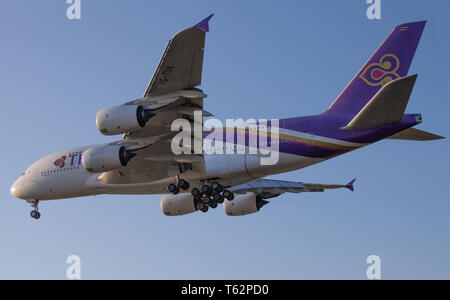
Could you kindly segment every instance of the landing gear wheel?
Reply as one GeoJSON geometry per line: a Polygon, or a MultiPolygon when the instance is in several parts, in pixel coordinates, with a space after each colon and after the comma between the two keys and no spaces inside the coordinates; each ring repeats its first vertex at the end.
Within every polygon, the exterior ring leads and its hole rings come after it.
{"type": "Polygon", "coordinates": [[[177,195],[179,192],[179,188],[174,184],[169,184],[168,188],[169,192],[175,195],[177,195]]]}
{"type": "Polygon", "coordinates": [[[201,200],[197,202],[196,206],[198,210],[203,211],[203,210],[206,206],[201,200]]]}
{"type": "Polygon", "coordinates": [[[209,209],[208,206],[203,203],[203,201],[199,201],[197,204],[197,209],[203,212],[204,213],[206,213],[208,210],[209,209]]]}
{"type": "Polygon", "coordinates": [[[224,196],[220,194],[219,195],[219,199],[217,201],[218,204],[220,204],[224,203],[224,196]]]}
{"type": "Polygon", "coordinates": [[[191,193],[193,197],[198,197],[200,194],[200,190],[196,188],[192,189],[191,193]]]}
{"type": "Polygon", "coordinates": [[[34,211],[31,211],[30,215],[32,218],[37,220],[40,219],[41,215],[40,214],[37,210],[32,210],[34,211]]]}
{"type": "Polygon", "coordinates": [[[221,196],[219,193],[214,193],[212,197],[214,201],[218,202],[220,200],[221,196]]]}
{"type": "Polygon", "coordinates": [[[209,205],[209,207],[211,207],[213,209],[217,208],[218,204],[218,202],[214,200],[212,200],[209,205]]]}
{"type": "Polygon", "coordinates": [[[190,186],[188,182],[186,180],[180,179],[178,182],[178,188],[184,190],[188,190],[190,186]]]}
{"type": "Polygon", "coordinates": [[[224,199],[225,197],[228,201],[232,201],[234,198],[234,194],[228,190],[225,190],[223,193],[224,199]]]}
{"type": "Polygon", "coordinates": [[[218,193],[221,193],[223,190],[223,186],[216,182],[214,182],[211,186],[212,189],[218,193]]]}
{"type": "Polygon", "coordinates": [[[202,199],[203,203],[207,204],[205,205],[210,205],[211,201],[211,199],[208,195],[207,197],[203,197],[202,199]]]}
{"type": "Polygon", "coordinates": [[[211,188],[207,185],[203,185],[201,189],[202,193],[207,194],[209,197],[212,193],[211,188]]]}

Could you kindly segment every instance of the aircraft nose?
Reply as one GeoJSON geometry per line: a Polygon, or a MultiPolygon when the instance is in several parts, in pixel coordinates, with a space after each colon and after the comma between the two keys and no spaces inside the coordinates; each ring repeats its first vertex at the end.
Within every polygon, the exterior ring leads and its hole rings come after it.
{"type": "Polygon", "coordinates": [[[28,200],[32,199],[31,194],[31,190],[27,186],[22,178],[20,178],[14,182],[10,189],[10,194],[19,199],[28,200]]]}
{"type": "Polygon", "coordinates": [[[17,191],[18,193],[18,186],[17,182],[18,181],[14,182],[10,189],[10,191],[11,195],[17,198],[18,198],[17,195],[18,195],[17,191]]]}

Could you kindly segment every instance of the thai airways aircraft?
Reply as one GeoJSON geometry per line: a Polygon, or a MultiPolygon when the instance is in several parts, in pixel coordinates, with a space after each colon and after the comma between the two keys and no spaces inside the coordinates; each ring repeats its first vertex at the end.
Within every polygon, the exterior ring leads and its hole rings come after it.
{"type": "MultiPolygon", "coordinates": [[[[326,111],[318,115],[283,119],[278,122],[278,138],[271,143],[277,143],[278,162],[274,165],[260,163],[261,154],[247,151],[243,154],[174,154],[171,147],[174,136],[171,125],[174,120],[181,118],[196,126],[194,116],[199,110],[204,117],[211,115],[203,109],[203,102],[207,96],[197,87],[201,85],[205,38],[212,15],[196,25],[178,33],[169,41],[155,72],[142,98],[122,105],[102,110],[97,113],[96,120],[99,131],[105,135],[123,135],[122,139],[105,145],[85,146],[56,153],[41,159],[28,168],[11,187],[11,195],[26,200],[33,206],[31,217],[37,219],[41,216],[38,210],[39,201],[60,199],[105,194],[168,194],[161,199],[161,207],[164,215],[175,216],[201,211],[205,212],[223,203],[227,215],[238,216],[257,212],[271,199],[284,193],[321,192],[327,189],[346,188],[352,191],[354,180],[345,185],[332,185],[262,179],[267,176],[304,168],[385,139],[424,141],[439,139],[443,137],[412,128],[422,122],[421,115],[404,113],[418,75],[407,75],[425,25],[426,21],[398,25],[353,79],[326,111]]],[[[240,139],[225,140],[226,131],[245,135],[245,149],[250,148],[250,132],[239,133],[233,128],[222,128],[223,147],[237,148],[240,139]]],[[[207,142],[209,135],[203,131],[203,116],[200,122],[200,142],[207,142]]]]}

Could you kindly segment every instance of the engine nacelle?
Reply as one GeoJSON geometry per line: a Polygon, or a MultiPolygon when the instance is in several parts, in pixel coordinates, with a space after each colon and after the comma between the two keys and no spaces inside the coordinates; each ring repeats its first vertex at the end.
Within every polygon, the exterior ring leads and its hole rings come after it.
{"type": "Polygon", "coordinates": [[[186,194],[170,195],[164,196],[161,200],[161,208],[164,215],[169,216],[177,216],[189,214],[197,211],[192,195],[185,193],[186,194]]]}
{"type": "Polygon", "coordinates": [[[96,116],[96,122],[98,130],[104,135],[114,135],[121,134],[139,129],[144,127],[147,122],[154,114],[154,113],[145,110],[142,106],[134,105],[122,105],[114,107],[105,109],[98,112],[96,116]]]}
{"type": "Polygon", "coordinates": [[[236,195],[233,201],[225,200],[224,205],[225,212],[229,216],[242,216],[258,212],[265,205],[269,203],[269,201],[264,200],[262,197],[253,193],[248,193],[244,195],[236,195]]]}
{"type": "Polygon", "coordinates": [[[124,147],[118,146],[101,146],[99,147],[91,148],[85,151],[82,155],[82,163],[85,170],[90,173],[98,173],[111,171],[117,169],[121,167],[125,167],[132,158],[137,155],[128,150],[124,147]]]}

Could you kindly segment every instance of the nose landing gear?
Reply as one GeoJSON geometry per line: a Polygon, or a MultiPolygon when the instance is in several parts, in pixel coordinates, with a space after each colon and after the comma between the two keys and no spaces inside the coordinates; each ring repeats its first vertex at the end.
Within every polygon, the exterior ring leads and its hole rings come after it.
{"type": "Polygon", "coordinates": [[[35,200],[30,202],[33,209],[30,214],[31,218],[38,220],[40,219],[41,215],[39,211],[38,211],[39,209],[38,204],[39,206],[39,201],[37,200],[35,200]]]}

